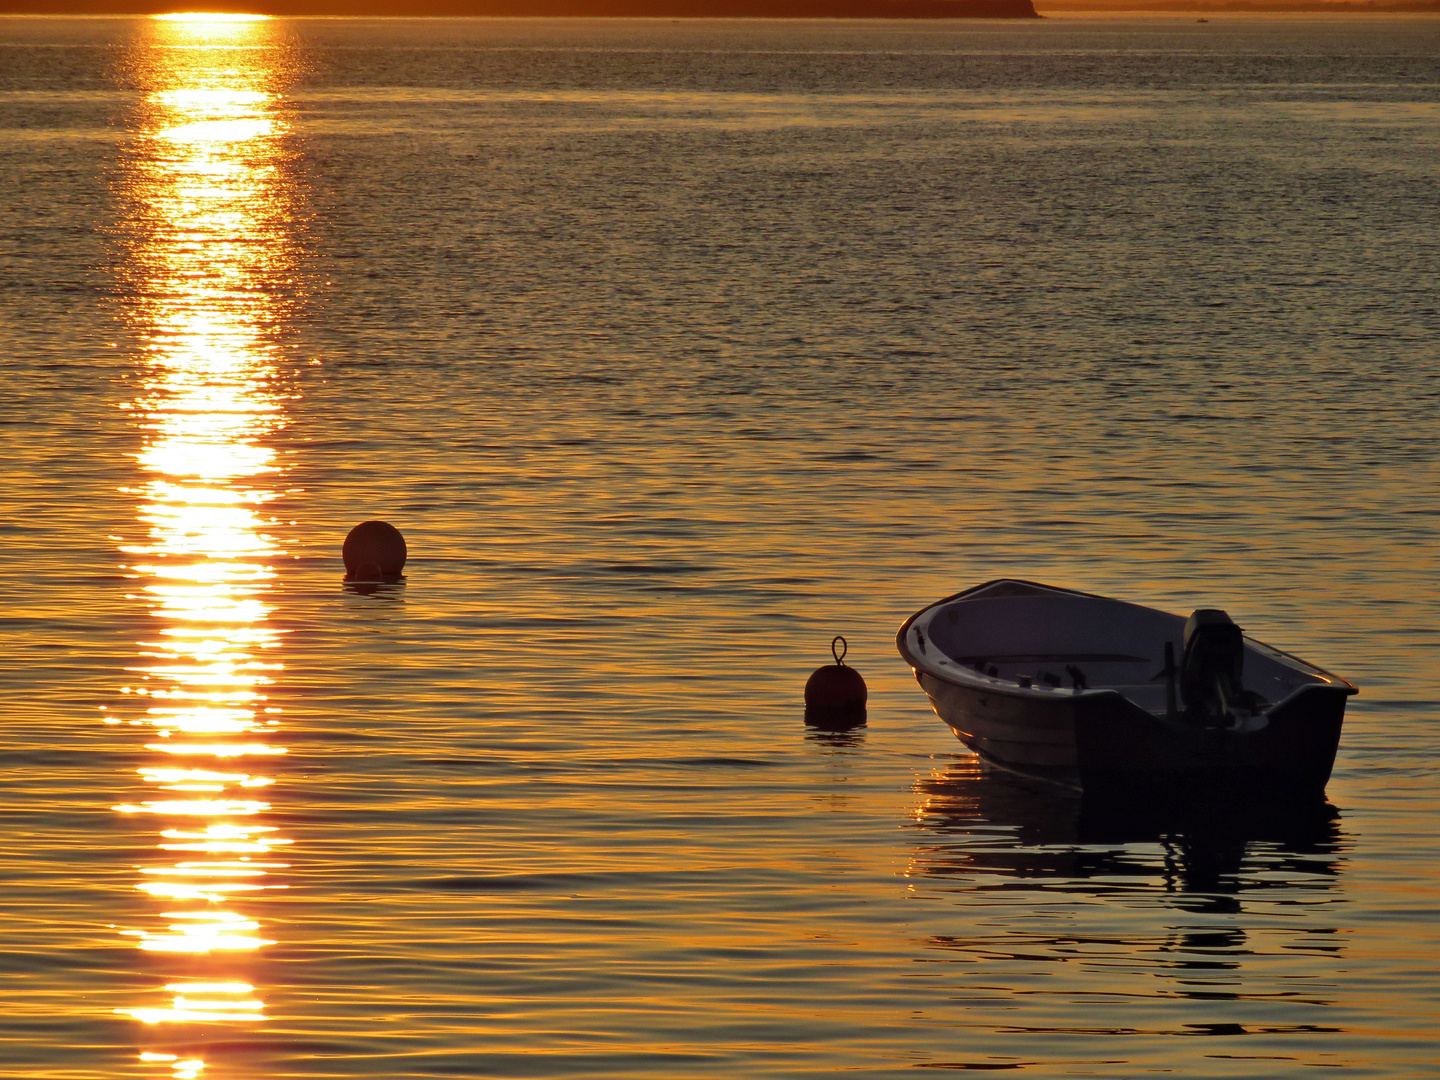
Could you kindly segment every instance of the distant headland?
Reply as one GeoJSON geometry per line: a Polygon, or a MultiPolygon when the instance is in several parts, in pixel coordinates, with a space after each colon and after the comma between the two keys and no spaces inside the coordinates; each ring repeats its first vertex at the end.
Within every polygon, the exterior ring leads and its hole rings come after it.
{"type": "Polygon", "coordinates": [[[165,0],[0,0],[0,14],[148,15],[184,10],[230,11],[285,16],[528,17],[728,18],[816,19],[892,19],[1039,18],[1031,0],[254,0],[248,3],[223,0],[218,3],[165,0]]]}

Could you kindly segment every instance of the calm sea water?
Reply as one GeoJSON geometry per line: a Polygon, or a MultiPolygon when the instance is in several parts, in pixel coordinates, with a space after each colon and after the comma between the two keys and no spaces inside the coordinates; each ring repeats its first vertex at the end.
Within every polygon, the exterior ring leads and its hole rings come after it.
{"type": "Polygon", "coordinates": [[[0,20],[0,343],[4,497],[3,966],[0,1072],[8,1080],[909,1075],[913,1069],[1006,1070],[1037,1076],[1439,1076],[1439,505],[1440,20],[1175,18],[936,24],[700,22],[0,20]],[[890,640],[903,617],[941,595],[1006,574],[1183,610],[1223,605],[1253,634],[1358,681],[1326,810],[1273,818],[1120,816],[980,768],[930,712],[890,640]],[[801,687],[838,632],[870,685],[870,726],[845,737],[802,726],[801,687]],[[341,588],[340,540],[351,525],[378,516],[409,537],[408,582],[366,593],[341,588]]]}

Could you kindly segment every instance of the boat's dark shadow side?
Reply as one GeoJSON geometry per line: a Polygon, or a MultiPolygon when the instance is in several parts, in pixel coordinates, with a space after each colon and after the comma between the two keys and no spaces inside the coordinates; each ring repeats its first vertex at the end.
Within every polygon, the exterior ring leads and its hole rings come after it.
{"type": "Polygon", "coordinates": [[[1203,803],[1251,802],[1276,809],[1322,801],[1339,743],[1347,694],[1345,688],[1307,687],[1265,716],[1263,727],[1243,733],[1156,717],[1123,701],[1090,703],[1098,707],[1077,709],[1075,734],[1079,779],[1085,791],[1099,800],[1142,799],[1165,805],[1181,800],[1203,803]]]}
{"type": "Polygon", "coordinates": [[[917,853],[914,869],[925,875],[943,876],[985,873],[1016,878],[1107,879],[1096,891],[1110,891],[1114,879],[1159,876],[1167,890],[1204,894],[1237,894],[1303,878],[1311,887],[1337,878],[1341,864],[1340,811],[1322,797],[1294,798],[1275,792],[1137,788],[1076,794],[974,761],[957,762],[943,774],[920,782],[916,789],[925,798],[915,824],[935,834],[936,843],[917,853]]]}

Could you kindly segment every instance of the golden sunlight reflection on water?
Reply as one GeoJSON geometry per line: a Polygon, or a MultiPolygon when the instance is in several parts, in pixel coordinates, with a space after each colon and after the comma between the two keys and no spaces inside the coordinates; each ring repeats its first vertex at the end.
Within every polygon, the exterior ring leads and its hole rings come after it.
{"type": "Polygon", "coordinates": [[[155,757],[138,770],[145,792],[114,806],[140,829],[153,830],[154,856],[138,868],[135,888],[152,901],[144,923],[120,929],[153,961],[142,968],[155,985],[121,1013],[147,1025],[141,1061],[179,1078],[199,1077],[206,1063],[197,1049],[213,1027],[265,1021],[263,994],[254,984],[253,957],[274,942],[252,906],[270,890],[283,889],[285,837],[266,821],[273,778],[259,770],[282,753],[268,691],[281,669],[267,599],[279,550],[270,534],[267,505],[279,496],[276,452],[266,442],[285,421],[274,328],[282,302],[272,284],[284,276],[291,248],[284,180],[284,124],[276,112],[279,49],[264,21],[169,18],[151,22],[135,61],[146,90],[125,182],[131,207],[130,316],[145,343],[134,410],[146,435],[137,461],[145,483],[135,492],[148,543],[125,550],[154,624],[126,692],[142,699],[132,724],[145,729],[145,749],[155,757]]]}
{"type": "Polygon", "coordinates": [[[1029,1076],[1426,1076],[1436,1054],[1440,817],[1428,752],[1440,706],[1440,601],[1425,554],[1440,547],[1432,263],[1434,124],[1338,116],[1420,103],[1427,53],[1411,19],[1348,25],[1295,17],[1199,27],[1120,19],[1097,27],[541,20],[290,20],[207,26],[120,19],[6,20],[2,355],[8,359],[6,672],[7,1008],[0,1025],[0,1080],[382,1080],[534,1075],[591,1080],[1016,1072],[1029,1076]],[[892,642],[901,620],[937,597],[998,575],[1036,578],[1176,611],[1222,605],[1253,633],[1360,682],[1330,793],[1339,816],[1269,821],[1123,815],[981,769],[934,715],[892,642]],[[802,686],[839,632],[870,688],[870,726],[844,737],[805,731],[802,686]],[[339,538],[369,516],[394,521],[419,557],[401,591],[363,596],[340,585],[339,538]]]}

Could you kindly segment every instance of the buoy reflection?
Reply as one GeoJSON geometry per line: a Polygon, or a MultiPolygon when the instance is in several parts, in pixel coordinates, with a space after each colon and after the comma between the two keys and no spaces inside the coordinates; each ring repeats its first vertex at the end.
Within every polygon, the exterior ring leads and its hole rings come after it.
{"type": "Polygon", "coordinates": [[[140,1002],[117,1010],[157,1032],[139,1059],[180,1079],[201,1076],[207,1062],[192,1050],[210,1025],[254,1024],[266,1020],[263,992],[254,984],[254,957],[277,940],[265,932],[262,898],[285,887],[285,863],[272,856],[291,842],[268,823],[276,780],[263,769],[286,750],[274,740],[273,685],[282,670],[269,598],[280,550],[270,532],[269,505],[281,496],[273,436],[285,421],[279,350],[273,330],[282,317],[291,243],[285,171],[285,128],[275,93],[282,51],[262,17],[186,13],[157,17],[135,61],[148,88],[125,180],[130,203],[129,313],[145,345],[133,409],[143,430],[137,514],[146,540],[124,548],[152,623],[125,691],[136,704],[130,724],[148,729],[151,755],[115,811],[154,833],[154,855],[136,870],[135,889],[153,905],[143,923],[120,929],[149,960],[156,986],[140,1002]]]}

